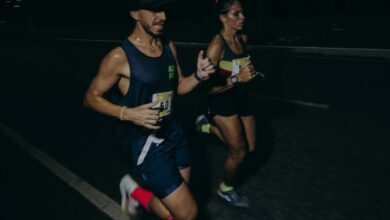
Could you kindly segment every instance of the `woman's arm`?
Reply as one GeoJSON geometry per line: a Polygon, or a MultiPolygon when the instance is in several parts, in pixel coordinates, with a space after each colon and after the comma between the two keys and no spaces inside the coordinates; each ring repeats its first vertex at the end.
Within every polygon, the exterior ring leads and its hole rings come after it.
{"type": "MultiPolygon", "coordinates": [[[[214,85],[209,91],[209,94],[217,94],[222,93],[232,88],[240,83],[246,83],[250,81],[257,75],[252,64],[249,62],[240,68],[240,72],[236,75],[235,74],[235,79],[231,78],[233,77],[227,77],[225,85],[218,86],[214,85]],[[233,80],[237,81],[233,84],[233,80]]],[[[207,56],[211,61],[213,64],[217,65],[222,58],[224,53],[222,40],[219,35],[216,35],[212,41],[210,43],[207,52],[207,56]]],[[[247,39],[246,35],[245,37],[245,41],[247,39]]],[[[243,37],[243,42],[244,40],[244,36],[240,36],[243,37]]]]}
{"type": "MultiPolygon", "coordinates": [[[[210,60],[213,65],[216,66],[218,65],[223,56],[224,50],[222,44],[223,46],[222,40],[219,35],[216,35],[213,39],[209,44],[206,55],[210,60]]],[[[211,85],[211,89],[209,90],[209,94],[217,94],[222,93],[232,88],[233,84],[230,77],[229,76],[226,80],[226,84],[224,85],[211,85]]]]}

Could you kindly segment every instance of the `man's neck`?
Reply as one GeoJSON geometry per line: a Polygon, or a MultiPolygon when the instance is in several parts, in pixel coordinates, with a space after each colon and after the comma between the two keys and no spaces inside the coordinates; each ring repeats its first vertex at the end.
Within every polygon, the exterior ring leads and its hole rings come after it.
{"type": "Polygon", "coordinates": [[[135,44],[140,46],[151,47],[155,47],[158,43],[159,42],[159,38],[148,33],[143,29],[138,27],[136,27],[129,37],[129,40],[135,44]]]}
{"type": "Polygon", "coordinates": [[[145,54],[152,57],[156,57],[160,55],[161,53],[162,46],[160,41],[158,37],[157,36],[153,36],[149,34],[142,29],[138,28],[135,28],[135,29],[130,35],[128,38],[133,45],[134,45],[145,54]]]}

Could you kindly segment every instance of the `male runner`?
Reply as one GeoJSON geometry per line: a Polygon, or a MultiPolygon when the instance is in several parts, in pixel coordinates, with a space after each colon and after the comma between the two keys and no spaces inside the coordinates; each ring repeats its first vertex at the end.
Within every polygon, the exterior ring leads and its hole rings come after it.
{"type": "Polygon", "coordinates": [[[165,8],[171,0],[130,0],[130,16],[135,22],[135,26],[132,32],[123,42],[122,46],[115,48],[107,54],[101,63],[98,73],[92,81],[85,95],[85,105],[101,113],[117,118],[121,121],[120,128],[121,143],[130,157],[129,163],[134,170],[134,176],[145,189],[141,188],[130,176],[126,175],[122,180],[120,185],[124,198],[122,199],[123,203],[136,204],[132,199],[136,200],[148,210],[152,211],[158,216],[164,219],[194,219],[198,211],[193,197],[187,185],[190,173],[190,162],[189,147],[183,131],[175,116],[172,104],[176,93],[180,95],[192,91],[203,79],[207,79],[209,74],[214,73],[214,68],[207,59],[203,59],[203,50],[199,53],[197,61],[197,72],[185,77],[182,73],[176,54],[177,53],[174,43],[163,36],[164,26],[166,19],[165,8]],[[120,95],[112,101],[105,98],[105,94],[113,87],[118,88],[120,95]]]}

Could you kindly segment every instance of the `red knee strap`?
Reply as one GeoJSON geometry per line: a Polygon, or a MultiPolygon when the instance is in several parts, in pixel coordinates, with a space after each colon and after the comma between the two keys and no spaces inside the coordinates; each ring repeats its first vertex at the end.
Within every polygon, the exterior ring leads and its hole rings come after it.
{"type": "Polygon", "coordinates": [[[146,190],[140,187],[137,187],[130,195],[133,199],[137,200],[146,210],[150,211],[149,202],[152,196],[153,196],[152,192],[146,190]]]}

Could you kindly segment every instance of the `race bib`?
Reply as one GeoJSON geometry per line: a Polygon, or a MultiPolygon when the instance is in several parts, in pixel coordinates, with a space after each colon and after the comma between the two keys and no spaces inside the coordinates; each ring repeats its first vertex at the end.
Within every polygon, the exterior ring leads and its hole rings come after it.
{"type": "Polygon", "coordinates": [[[152,101],[154,102],[158,102],[155,106],[151,107],[154,109],[158,109],[160,110],[159,117],[163,117],[168,115],[171,114],[172,108],[172,103],[173,91],[168,91],[170,92],[166,92],[153,94],[152,101]]]}
{"type": "Polygon", "coordinates": [[[242,66],[249,62],[250,60],[250,56],[246,56],[248,57],[245,57],[237,59],[232,60],[232,71],[231,76],[233,76],[239,73],[240,71],[241,66],[242,66]]]}

